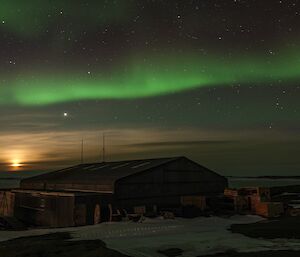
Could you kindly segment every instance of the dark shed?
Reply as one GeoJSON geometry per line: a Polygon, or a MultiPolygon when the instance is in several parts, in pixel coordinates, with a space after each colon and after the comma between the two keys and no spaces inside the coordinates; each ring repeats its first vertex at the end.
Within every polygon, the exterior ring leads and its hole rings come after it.
{"type": "MultiPolygon", "coordinates": [[[[167,158],[140,160],[135,160],[116,162],[110,162],[83,164],[53,172],[22,180],[21,183],[21,190],[16,195],[16,204],[20,207],[22,213],[22,206],[17,202],[25,197],[26,192],[36,196],[51,192],[45,199],[51,198],[51,202],[55,198],[56,206],[60,206],[60,201],[64,201],[64,208],[70,207],[70,211],[63,211],[69,214],[69,222],[61,222],[68,225],[77,225],[74,216],[74,210],[78,209],[80,203],[83,212],[86,216],[86,224],[95,223],[95,212],[103,213],[103,207],[109,206],[111,212],[112,206],[123,209],[129,210],[137,206],[155,207],[159,208],[180,205],[180,200],[182,196],[186,196],[199,195],[207,197],[214,197],[224,192],[224,189],[229,185],[226,178],[184,157],[175,157],[173,158],[167,158]],[[87,208],[88,202],[91,207],[87,208]],[[98,209],[101,205],[101,211],[98,209]]],[[[52,203],[49,207],[53,212],[52,203]]],[[[46,207],[44,213],[49,212],[46,207]]],[[[41,204],[46,204],[44,199],[41,204]]],[[[63,225],[57,221],[56,224],[63,225]]],[[[30,209],[29,205],[26,210],[30,209]]]]}

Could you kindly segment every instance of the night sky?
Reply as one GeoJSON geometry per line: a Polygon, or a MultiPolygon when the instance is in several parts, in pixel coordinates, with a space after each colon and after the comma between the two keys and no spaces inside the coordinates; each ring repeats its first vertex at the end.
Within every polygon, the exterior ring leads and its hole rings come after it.
{"type": "Polygon", "coordinates": [[[100,0],[96,1],[80,0],[73,1],[59,0],[0,0],[0,170],[49,170],[80,163],[81,140],[84,139],[84,162],[101,161],[102,133],[106,135],[107,160],[115,160],[178,156],[184,155],[224,175],[299,175],[300,158],[300,1],[238,0],[181,0],[100,0]]]}

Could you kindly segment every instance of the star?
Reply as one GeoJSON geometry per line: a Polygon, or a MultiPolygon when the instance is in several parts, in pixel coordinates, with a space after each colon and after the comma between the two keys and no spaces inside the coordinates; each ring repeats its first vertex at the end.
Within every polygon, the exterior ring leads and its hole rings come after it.
{"type": "MultiPolygon", "coordinates": [[[[23,160],[18,153],[9,153],[14,149],[37,149],[33,156],[45,156],[44,151],[56,153],[56,133],[63,133],[62,142],[66,145],[65,150],[76,162],[77,150],[68,149],[70,141],[75,142],[82,132],[96,134],[98,130],[133,131],[132,139],[126,136],[118,138],[123,148],[112,148],[112,157],[136,158],[135,154],[155,155],[182,154],[200,156],[203,151],[211,152],[212,166],[218,158],[221,172],[224,168],[231,174],[232,169],[221,152],[226,151],[226,156],[243,160],[246,155],[255,161],[254,145],[263,152],[273,154],[274,161],[291,162],[294,166],[297,159],[295,151],[289,156],[274,151],[276,146],[285,151],[278,142],[287,139],[285,146],[299,143],[299,117],[300,69],[299,6],[298,1],[288,1],[276,0],[271,4],[266,1],[225,0],[221,1],[154,1],[125,0],[81,1],[18,1],[4,0],[0,8],[0,65],[1,69],[0,88],[0,130],[1,136],[0,165],[12,160],[23,160]],[[169,142],[206,140],[206,137],[219,140],[230,138],[234,144],[206,144],[205,148],[197,144],[185,148],[148,145],[141,144],[139,149],[126,144],[134,145],[136,141],[162,141],[169,142]],[[47,134],[49,149],[42,144],[39,150],[36,145],[43,141],[36,136],[32,137],[32,130],[47,134]],[[261,142],[265,140],[273,144],[269,152],[261,142]],[[285,135],[283,139],[277,140],[278,133],[285,135]],[[21,145],[19,139],[21,133],[24,138],[21,145]]],[[[240,161],[241,167],[256,168],[240,161]]],[[[31,153],[28,160],[38,164],[40,160],[31,160],[31,153]]],[[[262,168],[260,162],[257,168],[258,175],[262,168]]],[[[289,165],[284,168],[284,172],[290,172],[289,165]]],[[[98,155],[85,149],[90,156],[98,155]]],[[[266,157],[267,166],[271,159],[266,157]]]]}

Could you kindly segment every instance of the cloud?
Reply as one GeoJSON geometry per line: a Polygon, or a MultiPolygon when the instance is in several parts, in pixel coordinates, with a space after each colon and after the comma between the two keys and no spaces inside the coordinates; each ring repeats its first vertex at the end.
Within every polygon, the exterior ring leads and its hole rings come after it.
{"type": "Polygon", "coordinates": [[[202,140],[198,141],[170,141],[164,142],[166,141],[158,142],[152,142],[133,144],[129,144],[128,147],[142,147],[140,148],[149,147],[153,147],[157,148],[162,147],[194,147],[206,145],[222,145],[227,144],[238,143],[238,141],[230,140],[202,140]]]}
{"type": "MultiPolygon", "coordinates": [[[[280,131],[271,131],[265,134],[261,130],[251,131],[231,131],[187,128],[179,130],[160,129],[154,128],[127,128],[119,129],[106,129],[106,148],[107,160],[118,160],[152,158],[184,155],[222,173],[231,174],[229,175],[255,171],[259,174],[265,174],[272,167],[273,173],[288,172],[293,173],[300,164],[295,157],[299,151],[300,138],[284,136],[280,131]],[[282,171],[282,163],[286,164],[287,170],[282,171]]],[[[0,145],[5,147],[0,147],[0,170],[10,170],[9,165],[13,160],[17,160],[24,165],[23,170],[51,170],[80,163],[81,147],[81,140],[84,139],[84,162],[102,162],[102,132],[96,129],[86,130],[75,130],[35,132],[26,131],[22,132],[2,132],[0,138],[0,145]]]]}

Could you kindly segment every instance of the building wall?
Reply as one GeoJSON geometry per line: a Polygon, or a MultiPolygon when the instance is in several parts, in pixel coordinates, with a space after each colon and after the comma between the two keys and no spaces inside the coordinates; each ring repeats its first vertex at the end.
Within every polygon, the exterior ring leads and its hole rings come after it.
{"type": "Polygon", "coordinates": [[[60,227],[73,226],[74,224],[73,214],[74,210],[74,196],[51,195],[35,192],[16,192],[15,195],[15,217],[28,224],[51,227],[60,227]]]}
{"type": "Polygon", "coordinates": [[[127,177],[116,182],[115,189],[115,196],[119,201],[130,205],[130,202],[137,204],[147,203],[168,204],[173,205],[180,204],[180,197],[186,195],[215,195],[223,192],[227,185],[227,179],[207,170],[199,165],[192,162],[187,159],[183,158],[174,162],[131,176],[127,177]]]}
{"type": "Polygon", "coordinates": [[[101,209],[101,221],[107,221],[110,219],[109,204],[114,205],[112,194],[105,195],[94,193],[76,193],[54,192],[21,190],[15,192],[15,217],[27,224],[32,225],[51,227],[64,227],[75,226],[90,225],[94,224],[94,220],[95,208],[98,203],[101,209]]]}
{"type": "Polygon", "coordinates": [[[109,204],[114,205],[115,205],[112,194],[84,194],[86,195],[76,196],[75,201],[75,209],[85,209],[85,213],[86,215],[85,220],[85,224],[80,223],[76,222],[76,217],[74,217],[75,226],[76,225],[91,225],[95,223],[94,217],[96,205],[99,205],[100,209],[101,217],[101,222],[108,221],[109,221],[110,217],[109,208],[109,204]]]}
{"type": "MultiPolygon", "coordinates": [[[[129,210],[137,206],[145,206],[150,209],[154,207],[168,207],[181,206],[181,196],[194,196],[213,197],[219,194],[223,193],[224,189],[228,186],[227,179],[185,158],[179,158],[176,160],[162,165],[155,168],[127,176],[116,181],[113,187],[116,191],[109,193],[98,193],[94,191],[100,185],[112,187],[113,180],[109,178],[100,181],[94,180],[92,185],[88,183],[91,179],[83,180],[81,184],[61,184],[54,181],[47,181],[47,189],[42,182],[42,191],[19,190],[16,194],[16,217],[30,224],[52,227],[61,227],[94,224],[95,220],[95,209],[100,210],[102,221],[107,221],[117,211],[123,208],[129,210]],[[72,193],[67,191],[63,192],[63,189],[70,190],[78,187],[87,191],[72,193]]],[[[24,186],[29,185],[31,181],[27,181],[24,186]]]]}

